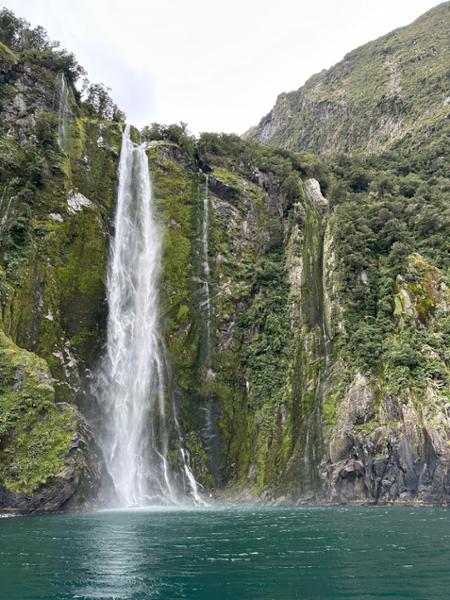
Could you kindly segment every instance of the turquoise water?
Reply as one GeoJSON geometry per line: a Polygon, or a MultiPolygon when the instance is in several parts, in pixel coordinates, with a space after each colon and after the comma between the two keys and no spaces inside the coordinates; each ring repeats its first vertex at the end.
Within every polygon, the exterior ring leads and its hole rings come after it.
{"type": "Polygon", "coordinates": [[[450,514],[446,509],[393,507],[257,508],[240,508],[112,512],[6,518],[0,519],[0,596],[1,600],[119,599],[274,600],[351,598],[359,600],[381,598],[438,600],[450,598],[450,514]]]}

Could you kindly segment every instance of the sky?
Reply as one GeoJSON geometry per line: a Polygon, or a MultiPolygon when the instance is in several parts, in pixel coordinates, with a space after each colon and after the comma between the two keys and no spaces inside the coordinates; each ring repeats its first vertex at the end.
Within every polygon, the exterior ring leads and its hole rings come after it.
{"type": "Polygon", "coordinates": [[[113,99],[126,114],[129,121],[139,127],[155,122],[167,124],[185,121],[192,132],[215,131],[243,133],[271,109],[278,94],[298,88],[313,74],[336,63],[349,51],[396,28],[407,24],[435,5],[440,4],[437,0],[103,0],[4,0],[2,4],[34,25],[42,25],[53,39],[75,54],[92,82],[102,82],[110,88],[113,99]]]}

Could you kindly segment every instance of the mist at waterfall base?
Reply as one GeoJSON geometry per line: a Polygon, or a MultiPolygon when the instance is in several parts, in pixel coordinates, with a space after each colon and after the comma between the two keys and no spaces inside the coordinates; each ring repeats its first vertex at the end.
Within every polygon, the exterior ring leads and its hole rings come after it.
{"type": "Polygon", "coordinates": [[[362,600],[388,599],[447,600],[450,587],[450,571],[448,567],[448,550],[450,546],[450,521],[447,510],[442,508],[372,507],[268,508],[196,508],[186,509],[162,508],[157,511],[127,511],[36,516],[0,519],[0,596],[6,600],[120,599],[197,600],[332,600],[351,598],[362,600]]]}
{"type": "Polygon", "coordinates": [[[183,447],[175,403],[171,400],[170,387],[163,337],[160,330],[159,301],[159,277],[161,256],[162,234],[155,213],[145,144],[135,145],[130,138],[130,125],[124,129],[119,167],[119,184],[113,237],[111,244],[107,281],[108,314],[106,351],[102,365],[97,375],[96,388],[101,418],[100,439],[106,465],[114,487],[114,496],[110,502],[123,507],[175,504],[183,503],[189,495],[196,503],[204,503],[199,495],[196,481],[189,467],[189,456],[183,447]],[[168,459],[171,438],[178,447],[178,472],[174,473],[168,459]]]}

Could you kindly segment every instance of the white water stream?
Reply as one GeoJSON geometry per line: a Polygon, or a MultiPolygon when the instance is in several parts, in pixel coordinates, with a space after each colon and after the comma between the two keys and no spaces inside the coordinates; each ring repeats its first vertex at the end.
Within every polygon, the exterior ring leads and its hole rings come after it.
{"type": "Polygon", "coordinates": [[[67,138],[68,122],[70,114],[70,90],[63,73],[60,73],[58,80],[58,87],[57,91],[58,95],[58,144],[63,151],[67,150],[67,138]]]}
{"type": "Polygon", "coordinates": [[[107,467],[110,474],[121,506],[137,506],[175,504],[183,501],[183,495],[178,492],[168,458],[171,431],[177,438],[183,475],[194,502],[203,503],[198,491],[197,484],[189,466],[188,455],[181,443],[175,405],[167,400],[168,379],[163,340],[160,329],[159,296],[159,281],[162,239],[160,228],[156,220],[145,144],[137,145],[130,140],[130,128],[127,124],[123,136],[119,170],[119,184],[115,223],[115,234],[112,241],[107,280],[107,291],[109,310],[107,329],[107,348],[98,382],[99,395],[104,416],[102,445],[107,467]]]}
{"type": "MultiPolygon", "coordinates": [[[[204,376],[208,379],[213,376],[212,365],[212,351],[213,347],[212,330],[212,322],[213,312],[211,298],[211,272],[209,260],[209,239],[210,217],[209,177],[206,173],[204,190],[202,211],[201,234],[202,297],[201,306],[204,318],[203,341],[204,354],[203,358],[204,376]]],[[[214,475],[214,470],[217,464],[216,450],[217,446],[216,431],[213,414],[214,408],[214,402],[211,395],[207,393],[205,406],[203,407],[204,415],[204,425],[202,428],[201,433],[210,464],[211,471],[214,475]]]]}
{"type": "Polygon", "coordinates": [[[203,286],[203,300],[202,305],[205,309],[206,323],[205,339],[206,349],[206,365],[208,369],[210,368],[211,350],[211,324],[212,312],[210,292],[210,277],[209,254],[209,193],[208,184],[209,182],[208,175],[206,175],[205,182],[205,188],[203,202],[202,237],[202,256],[203,286]]]}

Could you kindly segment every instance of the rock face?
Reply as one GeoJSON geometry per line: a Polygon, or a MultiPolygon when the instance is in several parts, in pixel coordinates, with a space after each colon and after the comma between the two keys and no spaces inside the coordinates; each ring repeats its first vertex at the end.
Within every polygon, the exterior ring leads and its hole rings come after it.
{"type": "Polygon", "coordinates": [[[61,454],[62,460],[62,467],[53,475],[47,478],[44,483],[35,488],[28,491],[14,491],[8,486],[0,486],[0,506],[3,511],[24,513],[39,512],[51,512],[70,509],[71,510],[102,505],[102,491],[108,478],[101,452],[95,441],[92,430],[87,424],[81,414],[68,405],[57,404],[57,408],[62,411],[70,411],[73,418],[77,423],[77,428],[74,432],[66,449],[67,454],[61,454]]]}
{"type": "Polygon", "coordinates": [[[322,255],[325,216],[328,209],[316,180],[314,163],[308,165],[308,194],[304,189],[301,166],[277,151],[262,150],[235,137],[204,135],[190,152],[167,141],[149,145],[149,156],[155,195],[166,227],[162,277],[162,306],[178,404],[195,475],[202,484],[211,489],[227,485],[246,486],[257,494],[277,487],[298,492],[312,480],[319,485],[313,439],[319,442],[321,434],[314,398],[324,354],[323,340],[322,255]],[[208,262],[212,316],[207,332],[208,315],[204,295],[204,258],[200,244],[205,192],[208,196],[210,222],[208,262]],[[311,455],[309,466],[303,459],[305,447],[311,455]],[[309,418],[313,433],[308,435],[306,424],[309,418]]]}
{"type": "Polygon", "coordinates": [[[342,152],[380,151],[391,147],[404,138],[425,137],[440,127],[445,126],[449,113],[446,70],[450,59],[450,3],[446,1],[431,10],[409,26],[399,29],[346,55],[342,61],[330,69],[313,76],[297,91],[280,94],[271,112],[245,134],[247,138],[266,144],[271,144],[294,150],[303,149],[330,155],[342,152]]]}
{"type": "Polygon", "coordinates": [[[0,425],[0,505],[2,509],[22,512],[53,511],[68,507],[77,508],[98,497],[101,485],[106,479],[102,457],[95,443],[93,432],[79,412],[73,407],[65,403],[55,403],[55,392],[49,370],[45,361],[32,353],[20,349],[1,332],[0,337],[0,370],[1,374],[0,395],[1,416],[0,425]]]}
{"type": "Polygon", "coordinates": [[[84,395],[102,343],[106,311],[104,284],[110,214],[114,199],[120,130],[118,124],[86,110],[76,99],[72,89],[78,66],[66,52],[51,49],[37,30],[34,35],[34,51],[27,52],[22,43],[28,28],[7,11],[2,11],[0,34],[0,306],[0,508],[25,512],[56,510],[66,507],[80,507],[98,497],[104,468],[90,427],[76,406],[80,405],[89,414],[91,403],[84,395]],[[70,88],[70,102],[61,110],[60,87],[63,80],[70,88]],[[64,148],[60,143],[59,129],[64,128],[64,148]],[[102,148],[96,143],[101,134],[104,140],[102,148]]]}
{"type": "Polygon", "coordinates": [[[196,149],[208,176],[211,227],[210,258],[214,324],[212,360],[207,370],[202,360],[201,268],[195,266],[198,249],[188,224],[201,220],[201,203],[195,203],[195,194],[204,194],[204,174],[194,175],[195,164],[177,171],[180,158],[174,148],[162,158],[163,143],[156,147],[151,161],[156,193],[163,208],[170,241],[163,279],[166,294],[169,338],[179,390],[186,428],[193,427],[191,453],[196,459],[196,475],[205,486],[233,485],[242,498],[242,487],[267,501],[304,499],[337,502],[369,502],[402,501],[446,502],[448,498],[448,444],[450,433],[447,411],[448,367],[443,337],[448,315],[448,291],[445,274],[417,252],[404,257],[394,270],[385,272],[387,284],[380,282],[380,254],[365,250],[363,269],[353,266],[361,239],[371,240],[369,212],[384,210],[369,196],[359,195],[333,210],[316,177],[292,170],[292,162],[252,146],[230,144],[229,156],[214,137],[214,154],[204,138],[196,149]],[[179,279],[168,287],[177,250],[187,242],[190,250],[184,257],[186,285],[182,302],[179,279]],[[388,323],[369,326],[372,294],[385,295],[388,323]],[[200,189],[191,196],[167,196],[167,172],[180,192],[200,178],[200,189]],[[251,156],[251,165],[236,167],[242,159],[237,148],[251,156]],[[348,217],[346,206],[360,216],[361,238],[357,219],[348,217]],[[213,415],[214,429],[207,429],[207,414],[213,415]],[[269,168],[263,157],[266,152],[272,156],[269,168]],[[207,478],[213,464],[217,472],[212,479],[207,478]],[[291,176],[293,187],[284,185],[291,176]],[[362,313],[354,312],[359,302],[362,313]]]}
{"type": "Polygon", "coordinates": [[[395,397],[385,394],[377,411],[377,417],[358,414],[358,409],[368,401],[373,404],[375,394],[359,380],[351,386],[345,399],[330,444],[329,462],[322,464],[322,475],[324,482],[324,496],[327,500],[341,502],[355,501],[384,502],[400,501],[449,502],[450,480],[449,423],[445,413],[430,423],[424,422],[421,411],[412,399],[406,404],[400,403],[395,397]]]}
{"type": "MultiPolygon", "coordinates": [[[[365,377],[358,372],[341,401],[336,422],[329,432],[328,453],[321,466],[325,498],[334,501],[400,501],[449,502],[450,455],[450,426],[447,396],[448,388],[442,380],[429,378],[425,390],[404,389],[393,394],[387,380],[365,377]]],[[[410,318],[416,327],[423,328],[426,321],[435,318],[430,311],[446,321],[449,310],[448,305],[449,292],[439,273],[419,255],[411,255],[408,260],[404,276],[397,279],[397,298],[402,298],[402,310],[397,306],[397,326],[402,330],[406,325],[404,319],[410,318]],[[428,306],[427,315],[419,319],[420,307],[428,306]],[[411,296],[411,281],[415,291],[411,296]]],[[[425,347],[422,360],[439,360],[439,354],[425,347]]],[[[393,366],[388,364],[384,368],[385,374],[393,366]]]]}

